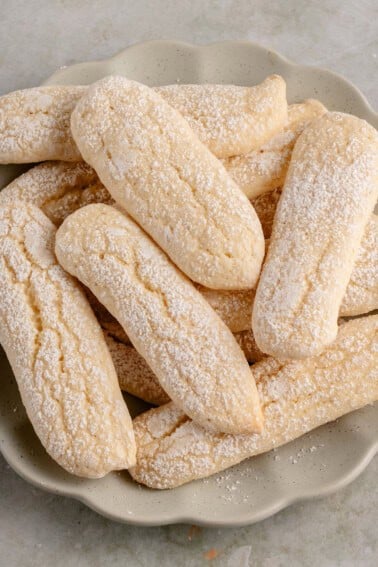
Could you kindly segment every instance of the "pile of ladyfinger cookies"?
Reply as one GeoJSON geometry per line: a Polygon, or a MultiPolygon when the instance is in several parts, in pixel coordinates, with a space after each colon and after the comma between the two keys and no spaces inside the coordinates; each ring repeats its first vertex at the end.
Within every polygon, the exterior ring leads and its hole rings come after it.
{"type": "Polygon", "coordinates": [[[254,87],[226,85],[175,85],[152,88],[120,76],[109,76],[89,86],[47,86],[14,92],[0,98],[0,163],[38,163],[0,192],[0,340],[12,367],[30,421],[49,455],[69,473],[95,479],[115,470],[128,469],[135,480],[153,488],[170,488],[216,473],[247,458],[271,450],[327,422],[378,399],[378,314],[365,315],[378,307],[378,217],[372,213],[378,196],[378,132],[364,120],[339,112],[329,112],[317,99],[287,105],[285,80],[273,74],[254,87]],[[121,389],[157,406],[131,420],[121,389]]]}

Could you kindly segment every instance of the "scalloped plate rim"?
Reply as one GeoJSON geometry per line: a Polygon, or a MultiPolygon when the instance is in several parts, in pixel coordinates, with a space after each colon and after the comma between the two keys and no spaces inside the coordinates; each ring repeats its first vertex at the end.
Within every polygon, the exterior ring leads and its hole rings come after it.
{"type": "Polygon", "coordinates": [[[49,493],[71,498],[80,502],[104,517],[117,522],[142,527],[152,527],[176,524],[195,524],[199,526],[219,528],[224,527],[242,527],[263,521],[294,504],[330,495],[350,484],[363,472],[378,452],[378,440],[376,440],[365,452],[358,462],[342,477],[319,488],[300,492],[296,494],[292,493],[282,497],[264,508],[251,519],[245,517],[237,521],[228,522],[213,519],[208,520],[201,515],[180,515],[176,513],[170,515],[165,513],[164,517],[156,521],[150,521],[145,519],[131,516],[125,517],[111,512],[103,508],[87,495],[72,490],[68,491],[59,487],[55,487],[48,483],[42,482],[35,478],[27,475],[19,465],[19,461],[14,461],[6,452],[0,451],[8,464],[22,479],[39,489],[49,493]]]}

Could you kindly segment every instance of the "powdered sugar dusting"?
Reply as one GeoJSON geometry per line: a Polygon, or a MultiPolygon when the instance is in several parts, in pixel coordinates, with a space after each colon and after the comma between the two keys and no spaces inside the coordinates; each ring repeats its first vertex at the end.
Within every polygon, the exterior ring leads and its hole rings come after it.
{"type": "Polygon", "coordinates": [[[345,316],[356,315],[378,309],[378,215],[372,215],[366,227],[361,244],[359,248],[355,264],[340,309],[340,315],[345,316]]]}
{"type": "Polygon", "coordinates": [[[63,467],[71,473],[87,477],[101,477],[111,470],[126,468],[135,461],[135,447],[131,420],[119,389],[113,365],[99,326],[80,288],[58,265],[53,252],[55,229],[43,213],[31,204],[16,201],[13,205],[3,205],[0,210],[0,339],[12,366],[26,410],[35,430],[49,454],[63,467]]]}
{"type": "Polygon", "coordinates": [[[90,205],[81,209],[66,219],[58,231],[56,241],[56,252],[61,264],[94,292],[97,297],[121,323],[135,347],[148,363],[169,396],[192,417],[206,426],[222,430],[252,430],[259,426],[259,407],[255,388],[248,365],[232,334],[204,299],[140,228],[128,217],[106,205],[90,205]]]}
{"type": "Polygon", "coordinates": [[[253,287],[257,280],[264,252],[264,242],[261,227],[254,209],[218,161],[197,139],[185,119],[150,88],[122,77],[109,77],[93,85],[77,105],[72,115],[71,125],[74,137],[86,161],[92,165],[113,197],[153,238],[191,279],[208,287],[222,289],[243,289],[253,287]]]}
{"type": "Polygon", "coordinates": [[[249,199],[254,199],[260,195],[273,190],[283,185],[289,164],[294,144],[301,133],[313,120],[326,112],[326,108],[318,101],[310,99],[302,103],[290,105],[288,113],[288,123],[284,129],[269,139],[266,144],[258,146],[254,151],[223,160],[224,164],[229,173],[249,199]]]}
{"type": "Polygon", "coordinates": [[[238,463],[247,458],[270,450],[288,442],[321,425],[378,399],[378,314],[348,322],[340,328],[337,340],[320,355],[309,359],[285,362],[267,358],[252,367],[265,414],[265,427],[262,434],[244,435],[228,435],[211,433],[188,419],[171,404],[152,410],[137,417],[133,422],[137,444],[137,464],[130,472],[136,480],[155,488],[171,488],[195,479],[208,476],[238,463]],[[159,425],[169,419],[169,426],[161,429],[159,425]]]}
{"type": "Polygon", "coordinates": [[[94,170],[84,162],[70,163],[54,161],[40,164],[32,168],[5,187],[0,194],[0,204],[12,203],[17,200],[27,201],[39,207],[56,226],[60,225],[67,216],[80,207],[94,202],[115,203],[98,178],[94,170]]]}
{"type": "Polygon", "coordinates": [[[72,138],[69,125],[72,111],[75,105],[87,88],[80,86],[45,86],[36,88],[16,91],[0,98],[0,163],[31,163],[37,161],[56,159],[67,161],[77,161],[81,159],[77,148],[72,138]]]}
{"type": "MultiPolygon", "coordinates": [[[[376,215],[372,215],[366,227],[348,285],[341,306],[339,316],[346,316],[363,314],[378,308],[378,224],[376,215]]],[[[216,312],[233,332],[238,334],[237,340],[249,361],[255,361],[260,360],[263,354],[255,342],[251,328],[251,321],[255,290],[234,291],[211,290],[198,285],[197,288],[216,312]]],[[[265,200],[268,196],[267,216],[271,214],[278,195],[271,196],[269,192],[257,198],[258,201],[265,200]]],[[[264,219],[264,210],[261,202],[256,209],[264,219]]],[[[269,240],[266,240],[266,252],[269,246],[269,240]]]]}
{"type": "Polygon", "coordinates": [[[280,130],[285,124],[287,120],[286,86],[284,80],[276,75],[269,76],[259,85],[252,87],[243,87],[232,85],[174,85],[159,87],[155,89],[164,99],[182,114],[201,141],[219,158],[243,154],[260,147],[280,130]]]}
{"type": "Polygon", "coordinates": [[[374,128],[364,121],[343,113],[328,113],[310,124],[300,136],[295,146],[282,194],[277,207],[268,253],[257,288],[253,310],[252,326],[257,344],[265,352],[284,358],[298,358],[317,353],[335,338],[337,331],[337,320],[342,299],[352,272],[353,266],[366,224],[375,204],[378,193],[378,135],[374,128]]]}

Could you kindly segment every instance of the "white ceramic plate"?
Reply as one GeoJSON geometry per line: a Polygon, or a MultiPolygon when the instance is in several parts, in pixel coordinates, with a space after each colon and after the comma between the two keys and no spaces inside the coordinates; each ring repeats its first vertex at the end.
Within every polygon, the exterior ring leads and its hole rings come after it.
{"type": "MultiPolygon", "coordinates": [[[[186,522],[214,526],[231,526],[244,525],[266,518],[297,500],[328,494],[352,481],[367,465],[378,449],[378,405],[368,407],[325,426],[274,452],[254,458],[209,479],[192,483],[171,491],[154,491],[133,483],[127,472],[113,473],[100,480],[82,480],[69,475],[48,457],[35,435],[22,407],[13,376],[3,352],[0,358],[1,373],[0,388],[0,448],[8,463],[26,480],[43,489],[79,499],[103,515],[115,520],[142,525],[158,525],[179,522],[186,522]]],[[[152,86],[174,83],[227,83],[245,85],[256,84],[272,73],[281,74],[287,81],[289,102],[295,102],[310,97],[319,98],[328,108],[349,112],[363,118],[378,128],[378,118],[360,92],[343,78],[326,70],[296,65],[288,61],[276,53],[254,44],[243,42],[226,42],[198,47],[180,43],[160,41],[134,45],[109,60],[80,64],[61,69],[47,80],[45,84],[88,84],[108,74],[121,74],[152,86]]],[[[0,188],[19,172],[19,168],[8,166],[0,168],[0,188]]],[[[134,414],[146,406],[129,397],[128,402],[134,414]]]]}

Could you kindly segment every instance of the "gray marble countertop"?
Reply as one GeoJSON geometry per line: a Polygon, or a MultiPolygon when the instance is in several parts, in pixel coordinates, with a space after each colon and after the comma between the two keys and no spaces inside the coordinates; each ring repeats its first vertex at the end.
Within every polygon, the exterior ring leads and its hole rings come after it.
{"type": "MultiPolygon", "coordinates": [[[[284,2],[265,0],[180,0],[136,0],[0,0],[0,93],[38,84],[60,66],[82,61],[106,57],[135,42],[153,39],[174,39],[197,43],[204,43],[226,39],[243,39],[256,41],[273,48],[297,62],[323,66],[343,74],[359,87],[374,107],[378,108],[378,5],[376,0],[288,0],[284,2]]],[[[374,459],[365,472],[348,487],[329,497],[297,504],[256,525],[234,529],[201,529],[183,525],[157,528],[139,528],[113,523],[99,516],[78,502],[39,491],[21,480],[0,457],[0,564],[6,566],[111,566],[194,566],[209,565],[230,567],[329,566],[376,566],[378,553],[378,493],[376,486],[378,459],[374,459]],[[214,559],[205,553],[214,549],[214,559]]]]}

